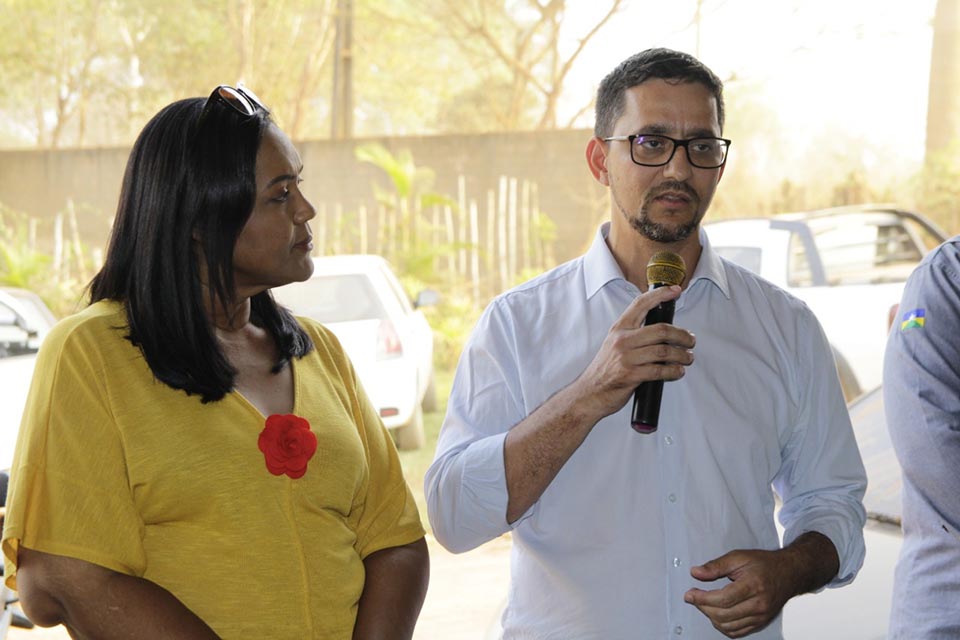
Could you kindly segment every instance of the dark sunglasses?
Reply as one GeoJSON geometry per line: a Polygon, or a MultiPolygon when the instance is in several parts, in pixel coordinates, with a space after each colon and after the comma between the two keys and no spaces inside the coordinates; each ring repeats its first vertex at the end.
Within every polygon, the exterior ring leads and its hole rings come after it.
{"type": "Polygon", "coordinates": [[[219,85],[212,91],[201,113],[200,120],[204,119],[212,104],[216,101],[225,104],[243,116],[252,116],[261,110],[268,113],[269,111],[251,90],[240,84],[236,88],[226,85],[219,85]]]}

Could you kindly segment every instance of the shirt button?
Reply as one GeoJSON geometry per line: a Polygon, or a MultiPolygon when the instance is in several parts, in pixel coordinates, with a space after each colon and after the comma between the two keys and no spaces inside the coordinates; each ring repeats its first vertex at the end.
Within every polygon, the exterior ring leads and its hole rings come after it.
{"type": "Polygon", "coordinates": [[[674,633],[679,636],[683,634],[683,627],[679,625],[677,625],[674,629],[674,633]]]}
{"type": "Polygon", "coordinates": [[[673,561],[673,566],[676,567],[680,567],[682,563],[682,561],[678,558],[674,558],[673,561]]]}
{"type": "Polygon", "coordinates": [[[672,493],[668,495],[668,498],[669,502],[674,503],[677,501],[677,496],[674,494],[672,493]]]}
{"type": "Polygon", "coordinates": [[[672,445],[674,441],[672,437],[668,435],[664,437],[664,442],[668,445],[672,445]]]}

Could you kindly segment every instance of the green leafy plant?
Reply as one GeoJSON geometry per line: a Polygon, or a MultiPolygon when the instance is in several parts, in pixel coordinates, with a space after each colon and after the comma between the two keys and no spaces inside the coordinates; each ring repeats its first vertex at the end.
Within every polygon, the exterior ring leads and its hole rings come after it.
{"type": "Polygon", "coordinates": [[[459,247],[448,243],[434,244],[429,239],[434,228],[422,213],[436,206],[457,207],[455,199],[434,190],[436,174],[431,168],[417,166],[411,153],[407,148],[394,153],[380,143],[369,143],[356,147],[355,157],[361,162],[373,165],[386,174],[391,188],[387,189],[374,182],[372,186],[375,200],[387,209],[388,214],[396,217],[399,236],[396,246],[396,255],[387,256],[395,261],[400,270],[420,280],[436,284],[440,279],[434,268],[437,257],[450,254],[459,247]]]}

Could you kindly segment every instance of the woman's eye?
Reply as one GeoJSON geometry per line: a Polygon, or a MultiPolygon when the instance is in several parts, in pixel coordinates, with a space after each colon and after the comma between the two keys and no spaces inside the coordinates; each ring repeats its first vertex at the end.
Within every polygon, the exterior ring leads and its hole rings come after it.
{"type": "Polygon", "coordinates": [[[289,189],[285,187],[282,192],[277,196],[272,199],[278,202],[282,202],[287,200],[289,196],[289,189]]]}

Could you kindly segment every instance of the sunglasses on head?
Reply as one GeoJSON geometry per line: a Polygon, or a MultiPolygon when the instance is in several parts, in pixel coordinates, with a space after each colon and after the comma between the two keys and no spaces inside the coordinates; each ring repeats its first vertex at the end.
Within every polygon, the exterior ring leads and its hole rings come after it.
{"type": "Polygon", "coordinates": [[[235,88],[228,85],[218,85],[211,93],[200,116],[201,120],[205,117],[211,106],[215,101],[225,104],[243,116],[253,116],[259,110],[270,113],[253,91],[247,88],[241,83],[235,88]]]}

